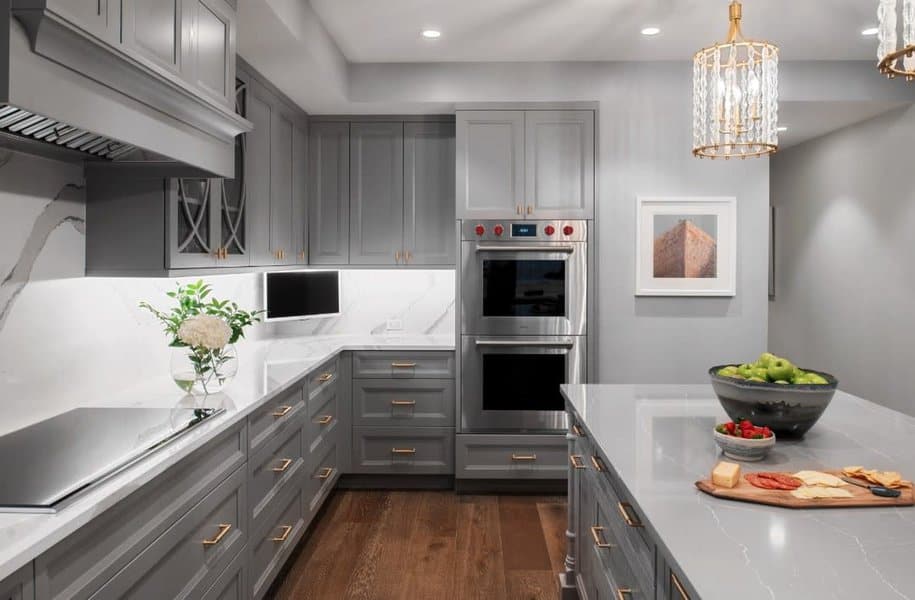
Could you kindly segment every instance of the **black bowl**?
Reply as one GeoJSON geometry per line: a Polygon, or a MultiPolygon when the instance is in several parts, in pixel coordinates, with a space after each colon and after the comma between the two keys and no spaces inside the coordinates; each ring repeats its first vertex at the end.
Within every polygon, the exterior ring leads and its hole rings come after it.
{"type": "Polygon", "coordinates": [[[837,378],[827,373],[804,369],[806,371],[819,374],[827,380],[828,384],[819,385],[811,384],[780,384],[736,379],[718,375],[718,371],[728,365],[719,365],[709,370],[712,386],[723,408],[732,420],[743,418],[748,419],[756,426],[767,426],[779,436],[800,438],[816,423],[830,403],[838,386],[837,378]]]}

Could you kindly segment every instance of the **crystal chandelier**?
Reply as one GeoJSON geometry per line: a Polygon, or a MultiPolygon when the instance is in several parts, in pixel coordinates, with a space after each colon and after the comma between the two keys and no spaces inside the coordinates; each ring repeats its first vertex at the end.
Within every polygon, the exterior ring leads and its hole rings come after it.
{"type": "Polygon", "coordinates": [[[898,76],[904,76],[908,82],[915,80],[915,0],[902,0],[903,35],[902,46],[898,46],[897,35],[898,4],[897,0],[880,0],[878,8],[879,35],[878,62],[879,71],[891,78],[898,76]]]}
{"type": "Polygon", "coordinates": [[[697,52],[694,58],[693,122],[694,135],[693,154],[698,157],[722,158],[763,156],[776,152],[778,145],[777,111],[778,107],[778,48],[770,42],[747,40],[741,32],[742,5],[735,0],[729,5],[730,29],[726,40],[697,52]]]}

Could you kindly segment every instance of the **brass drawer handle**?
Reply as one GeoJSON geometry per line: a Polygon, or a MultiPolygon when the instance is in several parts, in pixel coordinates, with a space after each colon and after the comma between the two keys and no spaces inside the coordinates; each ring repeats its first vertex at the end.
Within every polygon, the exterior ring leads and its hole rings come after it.
{"type": "Polygon", "coordinates": [[[332,415],[324,415],[316,421],[317,424],[322,425],[326,425],[332,422],[334,418],[332,415]]]}
{"type": "Polygon", "coordinates": [[[590,459],[595,469],[599,472],[604,472],[605,470],[601,460],[596,456],[592,455],[590,459]]]}
{"type": "Polygon", "coordinates": [[[511,461],[536,461],[537,457],[536,454],[525,455],[511,454],[511,461]]]}
{"type": "Polygon", "coordinates": [[[523,211],[523,209],[521,205],[520,204],[516,206],[516,212],[518,215],[522,215],[523,211]]]}
{"type": "Polygon", "coordinates": [[[689,600],[689,597],[675,573],[672,570],[670,573],[671,582],[674,586],[682,599],[685,600],[689,600]]]}
{"type": "Polygon", "coordinates": [[[411,455],[416,454],[416,448],[392,448],[391,451],[394,454],[406,454],[411,455]]]}
{"type": "Polygon", "coordinates": [[[271,470],[276,473],[282,473],[286,471],[290,467],[294,460],[289,458],[286,458],[281,460],[281,465],[277,467],[273,467],[271,470]]]}
{"type": "Polygon", "coordinates": [[[614,548],[613,544],[607,543],[602,540],[601,535],[605,528],[598,526],[591,526],[590,529],[591,533],[594,543],[597,548],[606,549],[614,548]]]}
{"type": "Polygon", "coordinates": [[[631,597],[633,593],[631,589],[627,588],[618,588],[616,593],[618,600],[627,600],[627,597],[631,597]]]}
{"type": "Polygon", "coordinates": [[[627,525],[631,527],[638,528],[643,527],[643,524],[635,517],[630,514],[631,504],[623,502],[618,502],[617,505],[620,512],[623,518],[627,525]]]}
{"type": "Polygon", "coordinates": [[[321,471],[317,478],[317,479],[324,480],[328,479],[334,473],[334,468],[330,467],[324,467],[321,471]]]}
{"type": "Polygon", "coordinates": [[[285,542],[293,529],[293,526],[285,525],[280,527],[284,532],[279,536],[271,538],[271,541],[276,542],[285,542]]]}
{"type": "Polygon", "coordinates": [[[317,380],[321,383],[325,383],[329,381],[333,378],[333,374],[331,373],[323,373],[317,380]]]}
{"type": "Polygon", "coordinates": [[[413,400],[392,400],[391,403],[392,406],[415,406],[417,401],[413,400]]]}
{"type": "Polygon", "coordinates": [[[413,256],[411,252],[409,251],[405,251],[404,255],[405,257],[405,262],[409,263],[412,259],[413,256]]]}
{"type": "Polygon", "coordinates": [[[392,368],[414,368],[417,366],[417,362],[392,362],[391,365],[392,368]]]}
{"type": "Polygon", "coordinates": [[[219,531],[215,537],[211,539],[206,539],[201,542],[205,546],[213,546],[219,544],[232,528],[232,524],[218,524],[219,531]]]}
{"type": "Polygon", "coordinates": [[[400,251],[396,251],[395,254],[395,262],[399,264],[401,259],[401,253],[400,251]]]}
{"type": "Polygon", "coordinates": [[[584,437],[583,431],[581,429],[578,425],[572,425],[572,430],[574,434],[578,437],[584,437]]]}
{"type": "Polygon", "coordinates": [[[580,455],[570,455],[570,462],[573,468],[579,470],[587,468],[583,461],[583,457],[580,455]]]}
{"type": "Polygon", "coordinates": [[[289,405],[278,408],[280,409],[272,413],[272,416],[278,418],[286,416],[294,407],[290,405],[289,405]]]}

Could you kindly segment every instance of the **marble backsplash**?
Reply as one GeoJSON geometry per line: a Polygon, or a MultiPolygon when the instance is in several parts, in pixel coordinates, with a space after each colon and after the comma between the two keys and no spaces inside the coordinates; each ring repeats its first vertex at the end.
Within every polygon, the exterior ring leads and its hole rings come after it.
{"type": "MultiPolygon", "coordinates": [[[[170,354],[157,320],[137,308],[138,301],[147,300],[158,306],[166,306],[169,300],[164,294],[178,282],[196,279],[105,278],[85,277],[85,201],[81,167],[15,153],[0,152],[0,416],[0,434],[133,386],[142,378],[167,374],[170,354]]],[[[342,314],[337,317],[258,325],[248,334],[250,339],[318,334],[384,334],[389,320],[399,320],[403,329],[393,334],[454,334],[455,272],[448,270],[348,270],[342,272],[342,314]]],[[[261,308],[261,277],[255,273],[206,277],[218,297],[230,297],[246,308],[261,308]]],[[[244,340],[238,351],[244,357],[244,340]]]]}

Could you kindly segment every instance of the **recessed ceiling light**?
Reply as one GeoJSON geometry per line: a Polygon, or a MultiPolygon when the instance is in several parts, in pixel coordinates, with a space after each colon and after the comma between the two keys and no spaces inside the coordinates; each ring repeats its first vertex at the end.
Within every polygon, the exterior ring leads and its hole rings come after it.
{"type": "Polygon", "coordinates": [[[861,33],[862,36],[873,36],[878,34],[880,30],[876,27],[870,27],[862,30],[861,33]]]}
{"type": "Polygon", "coordinates": [[[660,34],[660,30],[658,27],[650,26],[642,29],[641,34],[645,36],[654,36],[660,34]]]}
{"type": "Polygon", "coordinates": [[[436,39],[441,37],[441,31],[434,29],[426,29],[421,32],[422,37],[426,39],[436,39]]]}
{"type": "Polygon", "coordinates": [[[777,129],[778,132],[784,132],[788,131],[788,127],[783,125],[784,126],[778,126],[777,129]]]}

